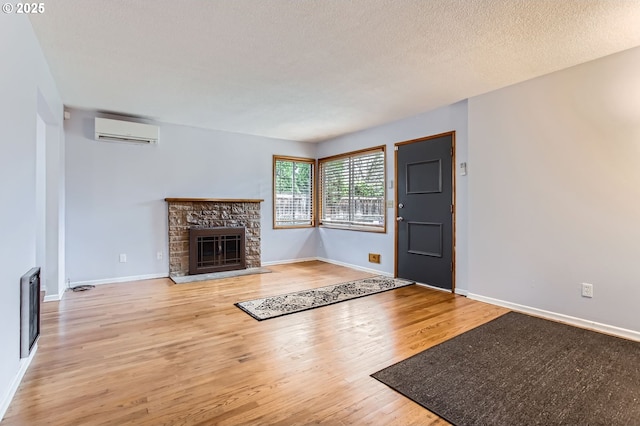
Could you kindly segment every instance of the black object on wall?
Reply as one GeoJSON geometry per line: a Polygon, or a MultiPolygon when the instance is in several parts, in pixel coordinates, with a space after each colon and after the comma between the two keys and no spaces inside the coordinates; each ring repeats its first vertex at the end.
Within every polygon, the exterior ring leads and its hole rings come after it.
{"type": "Polygon", "coordinates": [[[41,289],[40,274],[40,267],[34,267],[21,277],[21,306],[20,315],[21,319],[20,334],[20,357],[25,358],[29,356],[40,335],[40,293],[41,289]]]}

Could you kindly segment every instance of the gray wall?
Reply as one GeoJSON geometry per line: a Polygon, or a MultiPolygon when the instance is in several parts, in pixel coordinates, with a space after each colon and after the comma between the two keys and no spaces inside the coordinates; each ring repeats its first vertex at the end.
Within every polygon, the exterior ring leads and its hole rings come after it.
{"type": "MultiPolygon", "coordinates": [[[[388,183],[393,179],[393,143],[456,129],[458,161],[465,161],[467,153],[466,119],[466,101],[448,107],[316,145],[300,142],[271,139],[160,123],[160,141],[159,145],[145,146],[93,141],[93,112],[71,109],[71,120],[65,121],[66,143],[67,274],[72,283],[162,275],[168,273],[167,248],[166,197],[263,198],[262,215],[262,261],[267,263],[319,257],[335,262],[373,269],[389,274],[393,273],[393,210],[388,208],[388,233],[381,234],[325,229],[272,230],[272,155],[277,154],[315,158],[383,144],[387,145],[387,161],[388,183]],[[382,253],[382,265],[375,265],[367,262],[367,252],[382,253]],[[119,263],[119,253],[127,253],[127,263],[119,263]],[[160,250],[164,258],[158,261],[155,254],[160,250]]],[[[458,254],[457,265],[458,287],[462,292],[466,287],[466,213],[467,185],[465,177],[459,177],[457,189],[458,217],[458,254]]],[[[393,189],[388,189],[388,198],[393,199],[393,189]]]]}
{"type": "MultiPolygon", "coordinates": [[[[387,189],[387,200],[393,200],[395,190],[389,187],[394,178],[394,143],[456,130],[456,163],[467,161],[467,102],[463,101],[455,104],[416,116],[320,143],[318,147],[318,156],[323,157],[375,146],[386,145],[387,189]]],[[[319,239],[318,256],[335,262],[373,269],[384,273],[393,274],[394,268],[395,209],[391,208],[387,210],[387,230],[386,234],[322,228],[319,229],[319,239]],[[381,254],[381,265],[368,263],[368,256],[370,252],[381,254]]],[[[463,294],[467,288],[467,216],[468,212],[467,197],[467,178],[458,173],[456,185],[457,232],[456,241],[456,288],[463,294]]]]}
{"type": "Polygon", "coordinates": [[[66,141],[67,273],[71,283],[168,274],[168,234],[166,197],[262,198],[262,262],[269,262],[316,257],[316,237],[314,229],[272,230],[272,154],[315,157],[316,145],[160,123],[160,141],[156,146],[94,141],[94,113],[71,109],[71,119],[65,122],[66,141]],[[127,263],[119,263],[120,253],[127,254],[127,263]],[[163,252],[162,260],[157,259],[156,252],[163,252]]]}
{"type": "MultiPolygon", "coordinates": [[[[47,163],[46,156],[53,158],[58,154],[64,139],[62,132],[62,104],[54,82],[26,15],[0,14],[0,56],[2,63],[0,75],[0,198],[2,205],[0,212],[0,233],[2,240],[0,247],[0,341],[2,345],[0,352],[0,417],[3,415],[21,372],[25,366],[19,356],[20,277],[36,264],[36,245],[47,251],[47,245],[42,239],[43,226],[38,226],[38,209],[46,210],[46,203],[36,203],[36,149],[38,113],[42,113],[50,138],[58,144],[43,157],[43,162],[47,163]]],[[[44,282],[56,292],[57,282],[44,282]]],[[[42,213],[42,221],[47,221],[46,213],[42,213]]],[[[60,177],[52,176],[57,185],[60,177]]],[[[43,271],[45,280],[49,271],[43,271]]],[[[48,189],[43,187],[40,194],[48,189]]],[[[38,172],[46,174],[46,169],[38,172]]]]}
{"type": "Polygon", "coordinates": [[[469,102],[469,291],[474,294],[561,314],[632,330],[640,331],[640,268],[640,91],[640,47],[628,51],[473,98],[469,102]],[[581,298],[580,291],[582,281],[595,285],[593,299],[581,298]]]}

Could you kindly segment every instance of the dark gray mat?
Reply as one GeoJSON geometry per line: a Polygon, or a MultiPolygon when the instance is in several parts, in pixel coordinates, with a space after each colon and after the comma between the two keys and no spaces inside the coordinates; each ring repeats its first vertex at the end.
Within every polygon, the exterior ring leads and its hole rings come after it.
{"type": "Polygon", "coordinates": [[[456,425],[592,425],[623,426],[640,425],[640,343],[610,336],[518,313],[512,312],[373,374],[374,378],[456,425]]]}

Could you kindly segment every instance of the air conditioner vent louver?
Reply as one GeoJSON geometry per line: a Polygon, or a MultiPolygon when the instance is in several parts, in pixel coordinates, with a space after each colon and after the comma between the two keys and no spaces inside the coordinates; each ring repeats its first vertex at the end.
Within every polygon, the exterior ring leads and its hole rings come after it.
{"type": "Polygon", "coordinates": [[[95,139],[100,140],[135,143],[154,144],[158,142],[159,130],[157,126],[140,123],[101,118],[95,118],[95,139]]]}

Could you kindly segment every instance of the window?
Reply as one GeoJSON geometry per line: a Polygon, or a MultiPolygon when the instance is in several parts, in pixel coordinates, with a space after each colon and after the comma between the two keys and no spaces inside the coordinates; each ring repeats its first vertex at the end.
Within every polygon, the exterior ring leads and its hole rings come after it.
{"type": "Polygon", "coordinates": [[[315,225],[314,206],[314,186],[315,160],[311,159],[279,156],[273,156],[274,196],[273,202],[274,210],[274,228],[311,227],[315,225]]]}
{"type": "Polygon", "coordinates": [[[384,146],[369,149],[321,159],[319,161],[320,185],[320,225],[348,229],[386,232],[385,185],[385,153],[384,146]]]}

